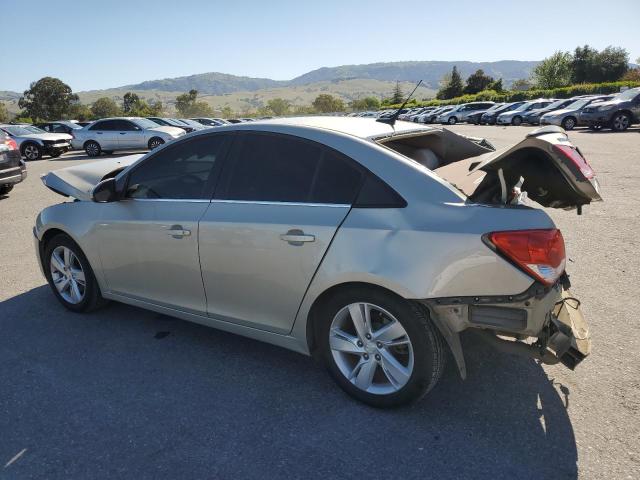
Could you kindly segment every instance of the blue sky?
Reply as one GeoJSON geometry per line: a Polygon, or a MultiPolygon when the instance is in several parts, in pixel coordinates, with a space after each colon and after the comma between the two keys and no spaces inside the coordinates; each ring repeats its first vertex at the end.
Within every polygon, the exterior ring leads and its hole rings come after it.
{"type": "Polygon", "coordinates": [[[0,0],[3,19],[0,37],[4,46],[0,79],[0,90],[23,91],[33,81],[47,75],[59,77],[76,91],[114,87],[144,81],[213,71],[277,79],[289,79],[318,67],[400,60],[456,60],[489,61],[506,59],[539,60],[559,49],[570,50],[585,43],[600,49],[611,44],[627,48],[633,62],[640,54],[640,0],[626,0],[563,2],[555,0],[481,2],[477,1],[378,0],[358,1],[222,0],[127,0],[76,1],[0,0]]]}

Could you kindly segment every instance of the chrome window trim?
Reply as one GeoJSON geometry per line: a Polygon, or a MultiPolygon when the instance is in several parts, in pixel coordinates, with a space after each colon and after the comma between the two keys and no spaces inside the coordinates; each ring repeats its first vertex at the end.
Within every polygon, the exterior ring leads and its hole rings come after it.
{"type": "Polygon", "coordinates": [[[160,198],[156,199],[150,198],[152,199],[142,198],[133,198],[127,197],[121,200],[123,201],[127,201],[150,202],[175,202],[198,203],[210,203],[210,200],[204,199],[182,199],[160,198]]]}
{"type": "Polygon", "coordinates": [[[223,199],[214,199],[210,201],[213,203],[242,204],[269,205],[301,206],[318,207],[346,208],[350,208],[352,206],[349,204],[339,204],[321,203],[299,202],[264,201],[241,200],[223,199]]]}

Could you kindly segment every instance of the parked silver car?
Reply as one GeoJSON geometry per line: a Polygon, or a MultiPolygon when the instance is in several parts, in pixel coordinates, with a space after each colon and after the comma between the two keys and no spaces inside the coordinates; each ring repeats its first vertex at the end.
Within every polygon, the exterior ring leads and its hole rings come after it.
{"type": "Polygon", "coordinates": [[[55,158],[60,156],[71,148],[70,140],[73,136],[63,133],[50,133],[31,125],[15,125],[7,124],[5,125],[0,125],[0,130],[4,131],[9,137],[15,141],[23,157],[27,160],[33,161],[41,158],[44,154],[55,158]]]}
{"type": "Polygon", "coordinates": [[[569,289],[562,235],[543,209],[525,205],[525,196],[545,207],[571,209],[600,199],[594,172],[559,127],[547,127],[531,133],[515,147],[496,153],[489,142],[409,122],[397,122],[394,126],[368,118],[340,117],[310,117],[281,119],[225,126],[192,134],[148,153],[65,168],[42,177],[47,187],[80,200],[49,206],[38,215],[34,231],[36,251],[44,274],[58,300],[69,310],[86,313],[112,299],[275,344],[320,358],[340,387],[355,397],[374,406],[394,406],[421,398],[440,378],[449,347],[463,378],[467,372],[458,333],[471,328],[499,347],[573,368],[590,353],[589,330],[569,289]],[[535,344],[521,341],[534,336],[535,344]]]}
{"type": "Polygon", "coordinates": [[[496,125],[511,125],[518,126],[522,124],[524,115],[528,112],[548,106],[555,100],[552,99],[538,99],[523,103],[522,105],[515,109],[499,114],[496,118],[496,125]]]}
{"type": "Polygon", "coordinates": [[[555,125],[560,126],[566,130],[571,130],[578,126],[578,121],[580,113],[586,106],[594,104],[598,102],[607,101],[613,98],[613,95],[606,95],[602,96],[595,96],[580,98],[576,100],[562,109],[549,112],[541,116],[540,121],[540,125],[555,125]]]}
{"type": "Polygon", "coordinates": [[[436,122],[444,124],[454,124],[465,121],[468,115],[479,110],[486,111],[494,105],[494,102],[486,101],[488,102],[472,102],[459,105],[448,111],[440,114],[436,120],[436,122]]]}
{"type": "Polygon", "coordinates": [[[133,149],[153,149],[165,143],[185,135],[185,131],[181,128],[161,126],[145,118],[131,117],[117,117],[99,120],[79,130],[74,130],[74,138],[70,141],[75,149],[84,149],[88,156],[93,157],[99,156],[102,152],[111,153],[116,150],[133,149]]]}

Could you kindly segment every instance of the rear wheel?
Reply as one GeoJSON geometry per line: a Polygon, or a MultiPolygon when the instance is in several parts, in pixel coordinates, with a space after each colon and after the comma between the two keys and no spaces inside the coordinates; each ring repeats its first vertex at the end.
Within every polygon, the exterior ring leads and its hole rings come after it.
{"type": "Polygon", "coordinates": [[[4,185],[0,186],[0,195],[7,195],[14,187],[14,185],[12,184],[7,184],[9,185],[4,185]]]}
{"type": "Polygon", "coordinates": [[[79,246],[68,236],[64,234],[59,234],[52,238],[44,247],[43,263],[46,278],[56,298],[68,309],[75,312],[87,312],[103,306],[106,302],[102,297],[96,280],[90,265],[79,246]]]}
{"type": "Polygon", "coordinates": [[[84,144],[84,149],[86,153],[89,157],[96,157],[100,155],[101,153],[101,148],[99,144],[97,142],[93,141],[89,141],[84,144]]]}
{"type": "Polygon", "coordinates": [[[42,149],[39,145],[29,142],[22,146],[22,154],[26,159],[30,161],[39,160],[42,156],[42,149]]]}
{"type": "Polygon", "coordinates": [[[615,114],[611,122],[611,129],[618,132],[620,131],[624,131],[630,127],[631,123],[631,118],[629,114],[622,112],[620,112],[615,114]]]}
{"type": "Polygon", "coordinates": [[[448,124],[453,125],[455,125],[457,122],[457,118],[455,117],[450,117],[448,120],[448,124]]]}
{"type": "Polygon", "coordinates": [[[566,130],[572,130],[575,128],[576,124],[577,123],[575,118],[573,117],[567,117],[563,119],[562,123],[562,127],[566,130]]]}
{"type": "Polygon", "coordinates": [[[435,385],[441,376],[445,359],[442,337],[430,320],[426,309],[388,293],[372,288],[361,288],[341,291],[328,300],[320,310],[316,326],[319,351],[330,374],[342,389],[357,399],[374,407],[393,407],[417,401],[435,385]]]}
{"type": "Polygon", "coordinates": [[[511,120],[512,125],[517,126],[521,125],[522,123],[522,117],[518,116],[516,116],[511,120]]]}

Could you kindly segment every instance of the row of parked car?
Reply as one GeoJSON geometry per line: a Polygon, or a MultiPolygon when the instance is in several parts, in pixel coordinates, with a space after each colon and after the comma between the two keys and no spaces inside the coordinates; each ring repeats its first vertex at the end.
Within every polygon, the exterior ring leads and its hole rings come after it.
{"type": "Polygon", "coordinates": [[[187,119],[160,117],[139,118],[135,117],[116,117],[97,120],[93,122],[83,122],[63,120],[32,124],[8,124],[0,125],[0,131],[15,143],[20,154],[27,160],[38,160],[44,156],[57,157],[72,149],[85,150],[89,156],[98,156],[101,152],[109,153],[118,149],[141,148],[153,148],[179,136],[195,131],[219,126],[231,123],[249,122],[255,120],[250,118],[228,119],[202,117],[187,119]]]}
{"type": "MultiPolygon", "coordinates": [[[[601,95],[583,95],[565,99],[541,99],[504,103],[496,103],[489,101],[476,102],[440,107],[419,107],[403,110],[398,119],[420,123],[436,123],[452,125],[461,122],[476,124],[503,125],[558,125],[569,131],[578,126],[586,126],[593,129],[610,128],[615,131],[623,131],[633,124],[640,123],[640,87],[626,90],[617,94],[601,95]]],[[[377,115],[383,117],[392,115],[396,110],[384,110],[377,115]]],[[[365,116],[372,112],[364,112],[365,116]]]]}

